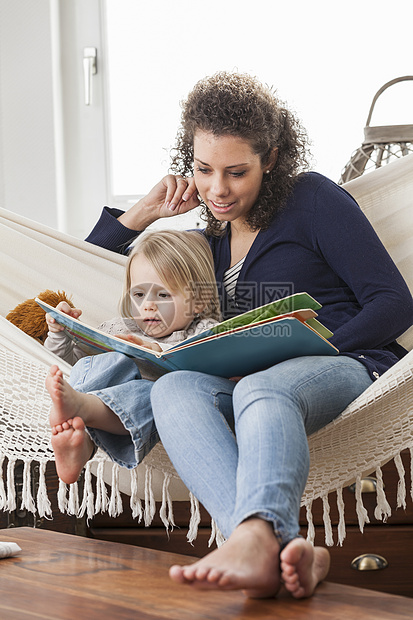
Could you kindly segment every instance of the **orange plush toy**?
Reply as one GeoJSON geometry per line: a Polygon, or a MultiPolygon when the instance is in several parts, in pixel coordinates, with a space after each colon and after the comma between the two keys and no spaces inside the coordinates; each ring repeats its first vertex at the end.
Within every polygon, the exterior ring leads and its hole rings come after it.
{"type": "MultiPolygon", "coordinates": [[[[47,336],[48,330],[47,324],[45,320],[45,312],[36,302],[34,297],[21,303],[6,316],[7,321],[8,320],[27,334],[31,336],[43,344],[47,336]]],[[[64,291],[55,292],[51,290],[46,290],[37,296],[41,300],[55,307],[62,301],[66,301],[73,308],[74,304],[64,291]]]]}

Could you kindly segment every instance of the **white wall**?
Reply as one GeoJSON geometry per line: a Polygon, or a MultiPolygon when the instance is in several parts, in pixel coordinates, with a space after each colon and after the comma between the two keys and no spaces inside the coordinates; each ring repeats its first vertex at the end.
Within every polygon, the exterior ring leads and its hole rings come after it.
{"type": "Polygon", "coordinates": [[[0,0],[0,206],[53,227],[57,227],[54,129],[51,48],[50,11],[49,0],[0,0]]]}

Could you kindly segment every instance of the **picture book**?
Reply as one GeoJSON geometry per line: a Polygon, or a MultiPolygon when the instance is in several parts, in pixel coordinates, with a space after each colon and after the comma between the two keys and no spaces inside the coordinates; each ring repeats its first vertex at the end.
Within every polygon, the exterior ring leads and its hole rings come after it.
{"type": "Polygon", "coordinates": [[[59,323],[64,326],[68,336],[90,353],[116,351],[138,359],[144,360],[165,371],[182,370],[192,370],[225,377],[244,376],[263,369],[290,358],[307,355],[335,355],[339,352],[327,339],[332,336],[331,332],[316,319],[317,311],[322,306],[307,293],[298,293],[265,305],[224,321],[159,353],[105,333],[63,313],[44,302],[36,299],[37,303],[59,323]]]}

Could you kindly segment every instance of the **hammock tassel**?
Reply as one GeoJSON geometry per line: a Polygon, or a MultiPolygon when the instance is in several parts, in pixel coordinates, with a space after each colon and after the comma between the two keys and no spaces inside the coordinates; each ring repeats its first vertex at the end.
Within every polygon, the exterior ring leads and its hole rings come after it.
{"type": "Polygon", "coordinates": [[[39,479],[37,495],[37,508],[40,518],[53,518],[51,503],[48,497],[46,481],[46,467],[47,463],[44,461],[39,463],[39,479]]]}
{"type": "MultiPolygon", "coordinates": [[[[210,537],[208,541],[208,547],[209,549],[212,545],[216,537],[216,529],[217,527],[215,522],[212,518],[211,520],[211,532],[210,537]]],[[[193,542],[192,540],[191,543],[193,542]]]]}
{"type": "Polygon", "coordinates": [[[215,540],[215,542],[218,548],[226,541],[225,537],[223,536],[216,523],[213,518],[212,520],[211,518],[211,533],[210,537],[208,541],[208,547],[211,547],[215,540]]]}
{"type": "Polygon", "coordinates": [[[394,459],[395,464],[399,475],[399,479],[397,491],[397,508],[401,507],[406,510],[406,494],[405,475],[405,471],[400,454],[398,454],[394,459]]]}
{"type": "Polygon", "coordinates": [[[368,514],[363,504],[361,487],[362,487],[361,481],[361,477],[359,474],[356,479],[355,497],[356,499],[356,512],[358,517],[359,529],[363,533],[365,524],[370,522],[368,514]]]}
{"type": "Polygon", "coordinates": [[[172,501],[169,490],[171,475],[167,473],[164,473],[164,478],[162,492],[162,502],[159,514],[162,521],[167,531],[169,530],[170,525],[172,530],[175,526],[173,516],[173,506],[172,501]]]}
{"type": "Polygon", "coordinates": [[[137,468],[135,468],[130,471],[131,485],[131,492],[130,505],[132,513],[132,518],[137,519],[140,524],[143,514],[142,504],[138,492],[138,475],[137,468]]]}
{"type": "Polygon", "coordinates": [[[24,462],[23,473],[22,496],[21,506],[21,510],[25,509],[34,514],[36,511],[36,507],[33,498],[31,490],[31,463],[27,461],[24,462]]]}
{"type": "Polygon", "coordinates": [[[66,513],[67,509],[67,485],[60,478],[59,480],[59,485],[57,498],[58,500],[58,507],[61,513],[66,513]]]}
{"type": "Polygon", "coordinates": [[[85,512],[87,515],[87,520],[91,519],[94,515],[94,496],[93,492],[92,481],[91,466],[90,461],[88,461],[85,468],[84,479],[83,497],[78,516],[80,518],[84,517],[85,512]]]}
{"type": "Polygon", "coordinates": [[[188,531],[187,535],[187,539],[190,544],[193,544],[193,541],[196,539],[198,531],[198,527],[201,520],[200,509],[198,500],[190,491],[189,495],[190,501],[190,518],[188,531]]]}
{"type": "Polygon", "coordinates": [[[16,458],[10,458],[7,465],[7,510],[12,513],[16,508],[16,495],[15,482],[14,469],[16,461],[16,458]]]}
{"type": "Polygon", "coordinates": [[[330,508],[327,494],[322,497],[323,507],[323,519],[325,531],[325,542],[327,546],[333,546],[333,541],[332,528],[330,516],[330,508]]]}
{"type": "Polygon", "coordinates": [[[123,509],[122,501],[120,492],[119,487],[119,466],[117,463],[113,463],[112,468],[111,496],[110,499],[108,512],[109,516],[114,517],[118,516],[122,513],[123,509]]]}
{"type": "Polygon", "coordinates": [[[144,519],[144,523],[146,527],[150,526],[156,511],[156,505],[153,492],[152,483],[152,468],[147,466],[145,476],[145,500],[144,519]]]}
{"type": "Polygon", "coordinates": [[[413,447],[410,447],[410,471],[411,487],[410,492],[411,498],[413,501],[413,447]]]}
{"type": "Polygon", "coordinates": [[[6,509],[7,503],[7,499],[5,487],[3,477],[3,468],[4,456],[2,456],[0,460],[0,510],[2,510],[6,509]]]}
{"type": "Polygon", "coordinates": [[[343,491],[342,486],[336,490],[337,496],[337,501],[338,515],[339,517],[337,530],[338,534],[338,545],[341,547],[343,543],[346,536],[345,519],[345,506],[343,498],[343,491]]]}
{"type": "Polygon", "coordinates": [[[381,467],[377,467],[376,472],[377,487],[376,491],[377,495],[377,505],[374,512],[374,515],[377,520],[381,520],[385,522],[391,515],[391,508],[387,500],[384,489],[383,478],[381,467]]]}
{"type": "Polygon", "coordinates": [[[306,519],[308,524],[307,535],[307,541],[308,541],[312,544],[314,544],[315,538],[315,531],[312,512],[312,501],[310,501],[305,505],[306,509],[306,519]]]}
{"type": "Polygon", "coordinates": [[[101,513],[106,511],[108,502],[108,496],[106,487],[104,479],[104,461],[100,461],[97,466],[96,497],[95,514],[101,513]]]}
{"type": "Polygon", "coordinates": [[[79,503],[78,482],[69,485],[69,496],[67,508],[67,515],[78,515],[79,511],[79,503]]]}

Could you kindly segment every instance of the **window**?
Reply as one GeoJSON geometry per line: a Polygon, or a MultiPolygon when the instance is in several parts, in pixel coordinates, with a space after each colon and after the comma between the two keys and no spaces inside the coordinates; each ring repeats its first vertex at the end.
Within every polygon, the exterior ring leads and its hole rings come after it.
{"type": "MultiPolygon", "coordinates": [[[[102,203],[126,209],[167,173],[180,115],[180,103],[198,79],[224,69],[251,73],[277,89],[277,95],[294,110],[308,132],[312,142],[313,168],[337,181],[344,166],[363,139],[363,131],[372,96],[389,79],[411,73],[409,20],[400,21],[400,12],[409,6],[407,0],[398,2],[400,10],[391,12],[371,0],[361,3],[355,0],[335,4],[328,0],[294,0],[288,3],[277,0],[210,0],[202,3],[195,0],[154,0],[148,3],[137,0],[52,0],[60,6],[61,28],[80,32],[69,54],[65,37],[61,41],[63,62],[76,64],[77,77],[70,77],[72,68],[65,65],[62,80],[67,82],[63,97],[65,130],[62,141],[64,146],[66,206],[70,216],[76,208],[85,231],[73,233],[79,236],[88,232],[96,219],[102,203]],[[93,79],[93,103],[87,109],[83,102],[82,52],[85,46],[97,46],[99,72],[93,79]],[[378,61],[372,60],[362,46],[367,32],[382,31],[399,32],[397,45],[388,45],[378,61]]],[[[398,123],[394,104],[384,123],[398,123]]],[[[168,218],[168,227],[176,218],[168,218]]]]}

